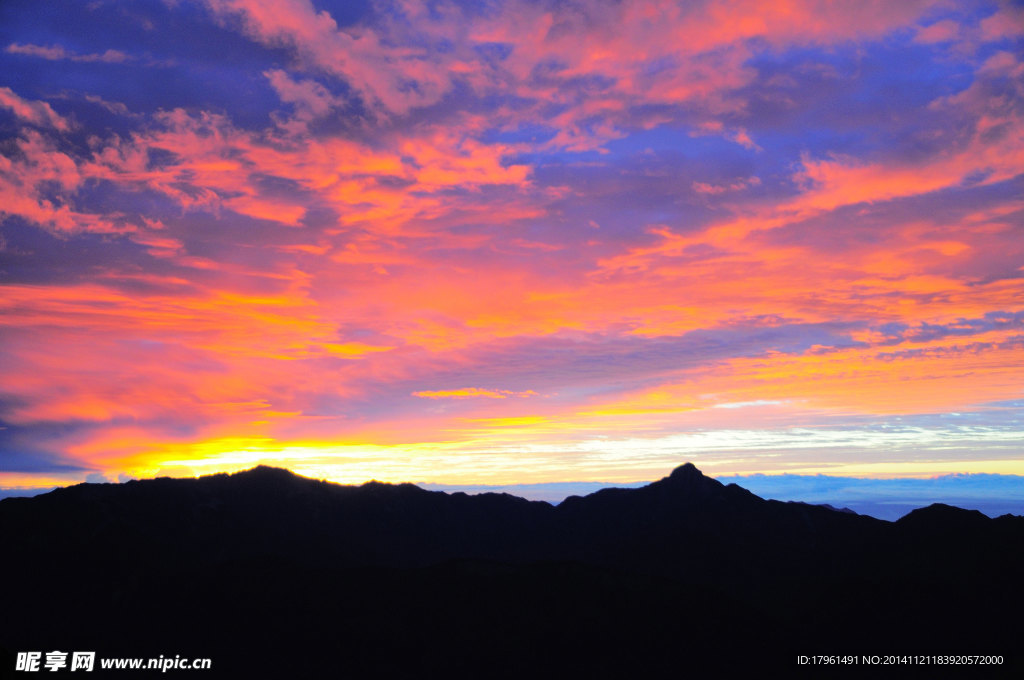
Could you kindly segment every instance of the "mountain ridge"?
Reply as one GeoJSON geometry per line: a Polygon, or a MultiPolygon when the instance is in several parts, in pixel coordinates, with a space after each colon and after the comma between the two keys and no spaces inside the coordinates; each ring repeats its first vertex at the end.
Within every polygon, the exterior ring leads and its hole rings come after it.
{"type": "MultiPolygon", "coordinates": [[[[0,500],[0,531],[8,556],[0,564],[0,582],[20,584],[8,598],[12,618],[0,623],[0,651],[92,644],[138,656],[135,648],[177,653],[205,649],[232,661],[224,677],[255,677],[266,664],[285,674],[290,659],[312,644],[342,645],[360,659],[353,667],[375,678],[428,672],[419,656],[450,643],[478,665],[505,658],[507,677],[544,674],[539,668],[628,672],[639,654],[670,675],[678,669],[678,648],[726,654],[735,638],[792,672],[792,654],[845,646],[852,653],[879,653],[895,645],[908,653],[1010,652],[1013,633],[996,625],[1004,611],[1018,611],[1024,603],[1017,581],[1024,568],[1024,517],[989,518],[973,511],[933,504],[894,523],[813,505],[765,500],[735,484],[723,485],[689,464],[642,488],[603,490],[554,505],[505,494],[448,493],[374,481],[356,486],[337,485],[268,466],[192,479],[161,478],[116,484],[81,484],[34,497],[0,500]],[[254,666],[247,655],[255,638],[281,653],[254,666]],[[382,656],[390,659],[388,672],[376,665],[382,656]],[[157,650],[154,638],[175,643],[157,650]],[[522,648],[540,650],[519,660],[522,648]]],[[[316,677],[332,670],[326,657],[314,662],[316,677]]],[[[756,657],[731,658],[737,669],[756,657]]]]}

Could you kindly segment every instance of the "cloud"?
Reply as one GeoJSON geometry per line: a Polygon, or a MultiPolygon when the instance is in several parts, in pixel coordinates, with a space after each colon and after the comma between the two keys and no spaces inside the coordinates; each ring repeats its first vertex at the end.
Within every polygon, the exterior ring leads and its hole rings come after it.
{"type": "Polygon", "coordinates": [[[1000,2],[997,11],[984,19],[980,23],[980,27],[985,40],[994,41],[1024,35],[1024,11],[1018,6],[1011,2],[1000,2]]]}
{"type": "Polygon", "coordinates": [[[536,396],[536,392],[530,390],[517,392],[515,391],[490,389],[470,387],[471,388],[464,388],[444,390],[423,391],[413,392],[413,396],[432,399],[469,399],[473,398],[504,399],[510,397],[523,397],[536,396]]]}
{"type": "Polygon", "coordinates": [[[13,112],[16,117],[27,123],[38,127],[55,129],[59,131],[69,131],[70,123],[54,111],[48,102],[23,99],[8,87],[0,87],[0,106],[13,112]]]}
{"type": "Polygon", "coordinates": [[[319,69],[343,78],[372,105],[385,112],[406,113],[411,107],[435,104],[449,87],[445,72],[435,69],[423,49],[386,45],[372,28],[362,27],[343,30],[328,12],[316,10],[308,0],[293,0],[269,3],[264,0],[208,0],[208,5],[215,15],[230,23],[237,22],[246,34],[266,45],[287,47],[295,50],[309,67],[319,69]]]}
{"type": "Polygon", "coordinates": [[[950,19],[947,19],[938,21],[927,26],[918,29],[916,39],[919,42],[927,44],[934,43],[951,42],[959,37],[960,27],[958,23],[950,19]]]}
{"type": "Polygon", "coordinates": [[[52,61],[66,60],[89,63],[93,62],[110,63],[122,63],[132,59],[129,55],[118,50],[109,49],[101,54],[78,54],[67,51],[64,47],[57,45],[45,46],[29,44],[12,43],[5,48],[7,53],[36,57],[52,61]]]}
{"type": "MultiPolygon", "coordinates": [[[[234,27],[265,46],[287,48],[296,54],[305,71],[330,74],[344,82],[376,116],[407,116],[417,109],[437,106],[467,88],[475,97],[514,96],[520,103],[516,110],[504,107],[492,121],[514,130],[526,117],[543,119],[554,131],[550,146],[583,151],[622,136],[624,128],[650,128],[674,117],[649,107],[694,107],[712,115],[742,111],[745,104],[731,93],[755,80],[757,72],[744,64],[752,52],[751,41],[760,40],[779,49],[792,45],[832,44],[856,38],[876,37],[905,25],[935,3],[926,2],[901,3],[900,8],[855,12],[815,0],[767,4],[754,2],[710,3],[682,6],[675,3],[592,3],[572,8],[513,0],[482,8],[443,3],[432,11],[410,3],[380,3],[369,21],[342,26],[326,11],[319,11],[307,0],[271,4],[261,0],[209,0],[208,7],[225,26],[234,27]]],[[[749,148],[758,148],[743,128],[733,132],[733,140],[749,148]]]]}
{"type": "Polygon", "coordinates": [[[324,86],[314,80],[294,80],[284,70],[276,69],[263,73],[268,80],[282,102],[292,105],[295,111],[290,118],[284,117],[279,120],[281,128],[293,134],[302,134],[308,132],[309,124],[328,115],[332,110],[344,106],[344,100],[331,94],[324,86]]]}
{"type": "MultiPolygon", "coordinates": [[[[54,140],[31,128],[10,145],[19,152],[12,157],[0,156],[0,215],[15,215],[62,233],[88,232],[105,233],[116,233],[133,230],[132,226],[121,221],[118,215],[106,215],[76,210],[67,198],[78,190],[85,180],[79,161],[60,150],[54,140]]],[[[0,91],[0,100],[5,93],[0,91]]]]}
{"type": "Polygon", "coordinates": [[[180,465],[199,472],[273,459],[350,476],[444,472],[491,479],[508,472],[546,479],[655,479],[689,450],[720,470],[824,469],[877,462],[895,445],[894,465],[1007,466],[1013,408],[990,405],[1019,397],[1021,284],[1021,65],[1011,5],[922,2],[849,6],[823,2],[616,2],[372,3],[331,7],[306,1],[211,0],[202,6],[140,5],[109,33],[92,29],[114,13],[104,5],[69,6],[65,24],[30,8],[10,12],[17,41],[1,52],[0,127],[1,414],[41,456],[63,452],[80,467],[66,474],[148,475],[180,465]],[[912,451],[905,418],[984,417],[986,430],[946,428],[912,451]]]}
{"type": "Polygon", "coordinates": [[[735,191],[740,191],[752,186],[757,186],[761,184],[760,178],[753,176],[752,177],[739,179],[729,184],[712,184],[701,182],[693,182],[691,186],[695,192],[702,194],[715,195],[735,191]]]}

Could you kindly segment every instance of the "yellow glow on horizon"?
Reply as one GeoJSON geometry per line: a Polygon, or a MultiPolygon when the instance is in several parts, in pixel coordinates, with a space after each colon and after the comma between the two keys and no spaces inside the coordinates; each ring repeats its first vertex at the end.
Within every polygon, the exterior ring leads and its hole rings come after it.
{"type": "Polygon", "coordinates": [[[73,476],[43,475],[35,473],[0,472],[0,488],[13,489],[40,489],[54,487],[61,487],[84,481],[84,475],[77,474],[73,476]]]}
{"type": "MultiPolygon", "coordinates": [[[[300,476],[346,485],[359,485],[370,481],[503,486],[536,483],[583,482],[605,483],[610,486],[642,482],[653,482],[668,475],[674,467],[645,468],[640,474],[622,474],[622,470],[600,469],[570,477],[523,477],[507,469],[503,475],[499,469],[487,476],[437,473],[436,468],[415,466],[402,462],[393,465],[364,462],[337,462],[338,453],[347,453],[356,456],[395,454],[389,447],[338,446],[328,449],[320,447],[289,446],[274,450],[231,451],[207,460],[167,460],[157,468],[140,468],[123,476],[141,479],[160,477],[197,477],[223,473],[232,474],[263,465],[285,468],[300,476]]],[[[793,475],[869,479],[928,479],[950,474],[991,474],[1024,476],[1024,460],[991,460],[973,461],[968,469],[959,461],[913,461],[819,465],[743,471],[722,469],[731,467],[736,462],[731,460],[718,461],[721,465],[696,463],[708,477],[742,477],[749,474],[769,476],[793,475]]],[[[30,490],[75,485],[85,479],[0,473],[0,487],[30,490]]],[[[428,455],[427,466],[438,463],[445,455],[438,451],[423,451],[428,455]]],[[[497,467],[515,464],[523,456],[504,456],[497,467]]],[[[106,474],[108,478],[116,476],[112,470],[106,474]]],[[[447,462],[452,463],[456,458],[449,456],[447,462]]]]}
{"type": "MultiPolygon", "coordinates": [[[[639,436],[624,429],[619,437],[571,429],[560,431],[542,417],[524,417],[516,419],[494,419],[483,428],[449,431],[447,439],[383,443],[370,437],[340,441],[283,441],[270,437],[225,437],[187,444],[165,444],[146,453],[105,460],[102,471],[109,477],[193,476],[246,470],[261,464],[290,469],[297,474],[350,485],[371,481],[456,484],[510,484],[582,481],[625,483],[658,480],[683,462],[692,462],[707,475],[788,474],[873,478],[926,477],[952,473],[988,473],[1024,475],[1024,462],[1014,448],[1023,433],[975,428],[971,436],[975,459],[965,461],[959,451],[950,449],[948,459],[922,453],[935,446],[949,448],[942,433],[911,427],[888,431],[839,431],[826,429],[748,430],[693,430],[682,433],[639,436]]],[[[0,474],[2,485],[35,486],[67,484],[67,477],[45,483],[0,474]]],[[[761,405],[730,404],[731,408],[714,411],[740,411],[761,405]]]]}

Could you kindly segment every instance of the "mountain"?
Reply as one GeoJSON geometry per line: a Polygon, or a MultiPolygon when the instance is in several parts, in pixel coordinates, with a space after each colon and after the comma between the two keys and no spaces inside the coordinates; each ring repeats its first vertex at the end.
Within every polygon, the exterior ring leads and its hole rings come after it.
{"type": "Polygon", "coordinates": [[[1024,598],[1018,577],[1024,570],[1024,517],[989,518],[979,513],[937,504],[891,523],[822,506],[766,501],[733,484],[722,485],[688,464],[644,488],[603,490],[553,506],[506,495],[431,492],[409,484],[335,485],[264,466],[231,475],[78,485],[35,497],[0,500],[0,532],[4,547],[0,581],[8,591],[0,621],[0,674],[13,666],[17,651],[92,650],[100,657],[210,657],[214,666],[204,677],[349,677],[631,675],[641,668],[651,677],[728,672],[815,672],[796,663],[798,655],[1004,655],[1002,666],[971,670],[1001,674],[1021,667],[1019,621],[1024,598]]]}

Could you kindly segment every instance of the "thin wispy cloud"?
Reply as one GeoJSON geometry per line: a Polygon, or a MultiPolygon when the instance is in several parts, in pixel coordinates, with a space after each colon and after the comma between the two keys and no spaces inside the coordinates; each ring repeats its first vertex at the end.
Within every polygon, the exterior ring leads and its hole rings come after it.
{"type": "Polygon", "coordinates": [[[12,43],[5,48],[6,53],[31,56],[53,61],[66,60],[81,62],[121,63],[130,60],[129,55],[117,50],[109,49],[101,54],[77,54],[69,51],[59,45],[48,46],[28,44],[12,43]]]}

